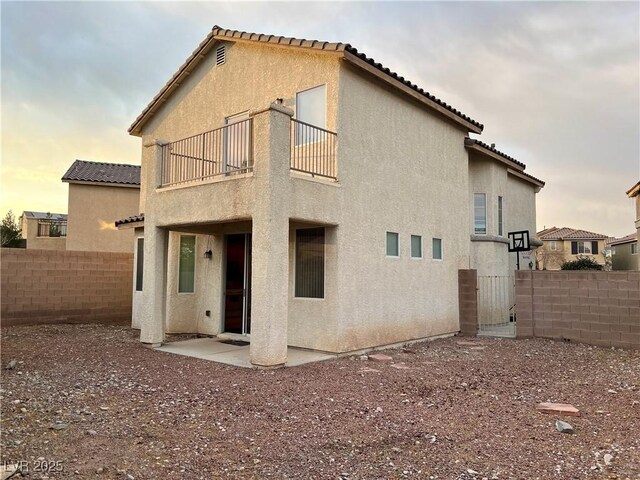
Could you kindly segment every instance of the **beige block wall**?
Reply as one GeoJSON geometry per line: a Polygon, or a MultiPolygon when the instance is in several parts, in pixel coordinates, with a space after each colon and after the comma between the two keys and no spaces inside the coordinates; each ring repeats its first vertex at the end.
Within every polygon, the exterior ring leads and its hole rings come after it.
{"type": "Polygon", "coordinates": [[[1,313],[2,326],[25,324],[68,322],[114,322],[127,323],[131,320],[133,255],[126,253],[89,252],[12,249],[1,249],[1,282],[2,286],[1,313]]]}
{"type": "Polygon", "coordinates": [[[640,272],[568,271],[534,271],[532,272],[518,272],[516,276],[516,294],[517,334],[518,338],[529,337],[538,337],[560,339],[608,347],[640,348],[640,272]]]}
{"type": "Polygon", "coordinates": [[[38,236],[38,219],[22,216],[21,231],[22,238],[27,240],[27,249],[46,250],[66,250],[66,237],[42,237],[38,236]]]}
{"type": "Polygon", "coordinates": [[[97,184],[81,184],[69,183],[69,207],[68,211],[67,250],[78,251],[133,252],[134,238],[134,233],[132,229],[118,231],[115,226],[115,221],[139,213],[139,203],[140,189],[131,187],[102,186],[97,184]]]}

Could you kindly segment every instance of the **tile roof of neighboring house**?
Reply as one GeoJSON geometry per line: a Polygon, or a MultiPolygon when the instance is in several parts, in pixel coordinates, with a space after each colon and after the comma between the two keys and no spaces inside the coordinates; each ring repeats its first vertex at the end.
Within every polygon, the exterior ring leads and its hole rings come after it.
{"type": "Polygon", "coordinates": [[[141,167],[137,165],[107,163],[101,162],[95,162],[80,160],[76,160],[62,177],[62,181],[69,182],[88,182],[118,184],[129,185],[140,185],[140,177],[141,167]]]}
{"type": "Polygon", "coordinates": [[[638,181],[634,186],[625,193],[630,197],[634,197],[640,195],[640,181],[638,181]]]}
{"type": "Polygon", "coordinates": [[[30,218],[41,219],[57,220],[62,221],[67,221],[67,214],[38,212],[30,211],[24,211],[22,214],[30,218]]]}
{"type": "Polygon", "coordinates": [[[144,213],[140,213],[140,214],[128,217],[123,219],[117,220],[115,221],[115,225],[116,227],[122,225],[132,223],[143,222],[144,220],[144,213]]]}
{"type": "Polygon", "coordinates": [[[570,239],[579,240],[581,239],[586,240],[605,239],[610,238],[606,235],[600,234],[584,230],[567,227],[563,227],[559,228],[555,227],[551,227],[551,228],[543,230],[537,233],[537,237],[541,240],[561,240],[570,239]]]}
{"type": "Polygon", "coordinates": [[[333,43],[315,40],[310,40],[225,29],[215,25],[212,30],[136,119],[130,127],[128,132],[135,135],[140,133],[140,129],[146,120],[166,99],[179,84],[179,80],[190,73],[189,69],[196,66],[210,49],[216,38],[231,41],[248,41],[283,46],[313,49],[318,51],[339,53],[348,59],[349,54],[372,67],[396,82],[412,90],[438,109],[443,109],[452,114],[466,124],[470,130],[479,133],[483,130],[483,125],[476,121],[394,72],[364,54],[349,44],[337,42],[333,43]]]}
{"type": "Polygon", "coordinates": [[[637,241],[637,232],[635,232],[624,237],[618,238],[614,238],[607,242],[607,245],[611,246],[623,244],[630,243],[637,241]]]}

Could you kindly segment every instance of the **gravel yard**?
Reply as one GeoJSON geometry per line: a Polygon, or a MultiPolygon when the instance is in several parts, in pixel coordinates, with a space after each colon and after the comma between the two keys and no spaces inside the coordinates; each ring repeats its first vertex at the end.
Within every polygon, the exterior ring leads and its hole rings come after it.
{"type": "Polygon", "coordinates": [[[23,462],[31,468],[29,478],[84,478],[153,479],[176,478],[279,478],[379,479],[398,478],[455,479],[550,479],[599,478],[640,479],[640,352],[615,350],[542,340],[519,341],[451,338],[383,352],[393,357],[393,362],[376,362],[350,357],[279,370],[242,369],[145,349],[137,342],[137,332],[122,326],[82,325],[52,325],[2,328],[2,405],[1,462],[23,462]],[[581,411],[582,417],[562,417],[575,428],[575,434],[561,434],[555,428],[556,416],[536,412],[535,404],[546,401],[571,403],[581,411]],[[18,361],[15,370],[3,369],[12,358],[18,361]],[[43,465],[51,466],[52,472],[42,473],[43,465]]]}

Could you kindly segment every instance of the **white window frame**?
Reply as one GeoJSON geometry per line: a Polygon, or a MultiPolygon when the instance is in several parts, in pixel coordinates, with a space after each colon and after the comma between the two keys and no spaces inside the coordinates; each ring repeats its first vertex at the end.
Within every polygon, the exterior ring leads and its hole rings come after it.
{"type": "Polygon", "coordinates": [[[423,237],[420,235],[411,235],[410,238],[410,251],[411,249],[410,256],[411,258],[416,260],[420,260],[424,258],[424,252],[423,237]],[[418,238],[420,243],[420,255],[418,256],[414,256],[413,247],[413,240],[414,238],[418,238]]]}
{"type": "Polygon", "coordinates": [[[590,240],[578,240],[577,243],[577,251],[576,255],[592,255],[592,241],[590,240]],[[589,252],[585,251],[585,245],[588,244],[588,246],[589,252]],[[582,252],[581,249],[581,245],[582,247],[582,252]]]}
{"type": "Polygon", "coordinates": [[[433,237],[432,240],[432,248],[431,246],[432,254],[432,260],[435,261],[443,261],[444,257],[444,246],[443,239],[438,237],[433,237]],[[440,244],[440,258],[436,258],[434,257],[435,253],[433,248],[433,244],[435,240],[439,240],[440,244]]]}
{"type": "Polygon", "coordinates": [[[498,236],[502,237],[506,236],[504,234],[504,197],[499,195],[497,198],[497,232],[498,236]]]}
{"type": "MultiPolygon", "coordinates": [[[[327,101],[327,83],[322,84],[318,85],[296,92],[296,96],[295,119],[306,124],[319,128],[323,130],[328,130],[327,125],[328,110],[327,101]],[[315,89],[320,89],[318,88],[323,88],[324,98],[324,125],[314,125],[299,118],[299,114],[300,110],[299,105],[300,99],[300,95],[315,89]]],[[[295,146],[307,145],[315,143],[319,143],[323,140],[319,140],[315,142],[311,141],[303,142],[299,141],[298,136],[297,129],[296,129],[294,141],[295,141],[295,146]]]]}
{"type": "Polygon", "coordinates": [[[176,287],[178,295],[194,295],[196,290],[197,251],[197,246],[198,242],[197,235],[184,235],[180,234],[178,242],[178,259],[177,278],[177,282],[176,287]],[[180,273],[181,251],[181,243],[183,237],[194,237],[194,257],[193,280],[193,291],[180,291],[180,273]]]}
{"type": "Polygon", "coordinates": [[[400,258],[400,236],[398,232],[389,231],[385,231],[385,250],[386,258],[400,258]],[[393,234],[396,235],[397,241],[397,255],[389,255],[388,252],[389,251],[388,236],[389,234],[393,234]]]}
{"type": "Polygon", "coordinates": [[[472,209],[473,215],[473,229],[474,235],[487,235],[488,229],[487,203],[487,197],[486,193],[478,192],[473,193],[473,205],[472,209]],[[482,196],[484,205],[483,204],[484,212],[484,231],[479,231],[476,227],[476,196],[482,196]]]}

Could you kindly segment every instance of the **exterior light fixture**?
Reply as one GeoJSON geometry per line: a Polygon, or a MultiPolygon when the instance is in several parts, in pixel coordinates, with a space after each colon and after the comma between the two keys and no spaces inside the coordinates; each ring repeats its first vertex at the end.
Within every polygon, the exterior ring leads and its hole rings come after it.
{"type": "Polygon", "coordinates": [[[207,259],[211,259],[212,257],[212,250],[208,249],[210,250],[205,251],[204,254],[204,258],[207,259]]]}

